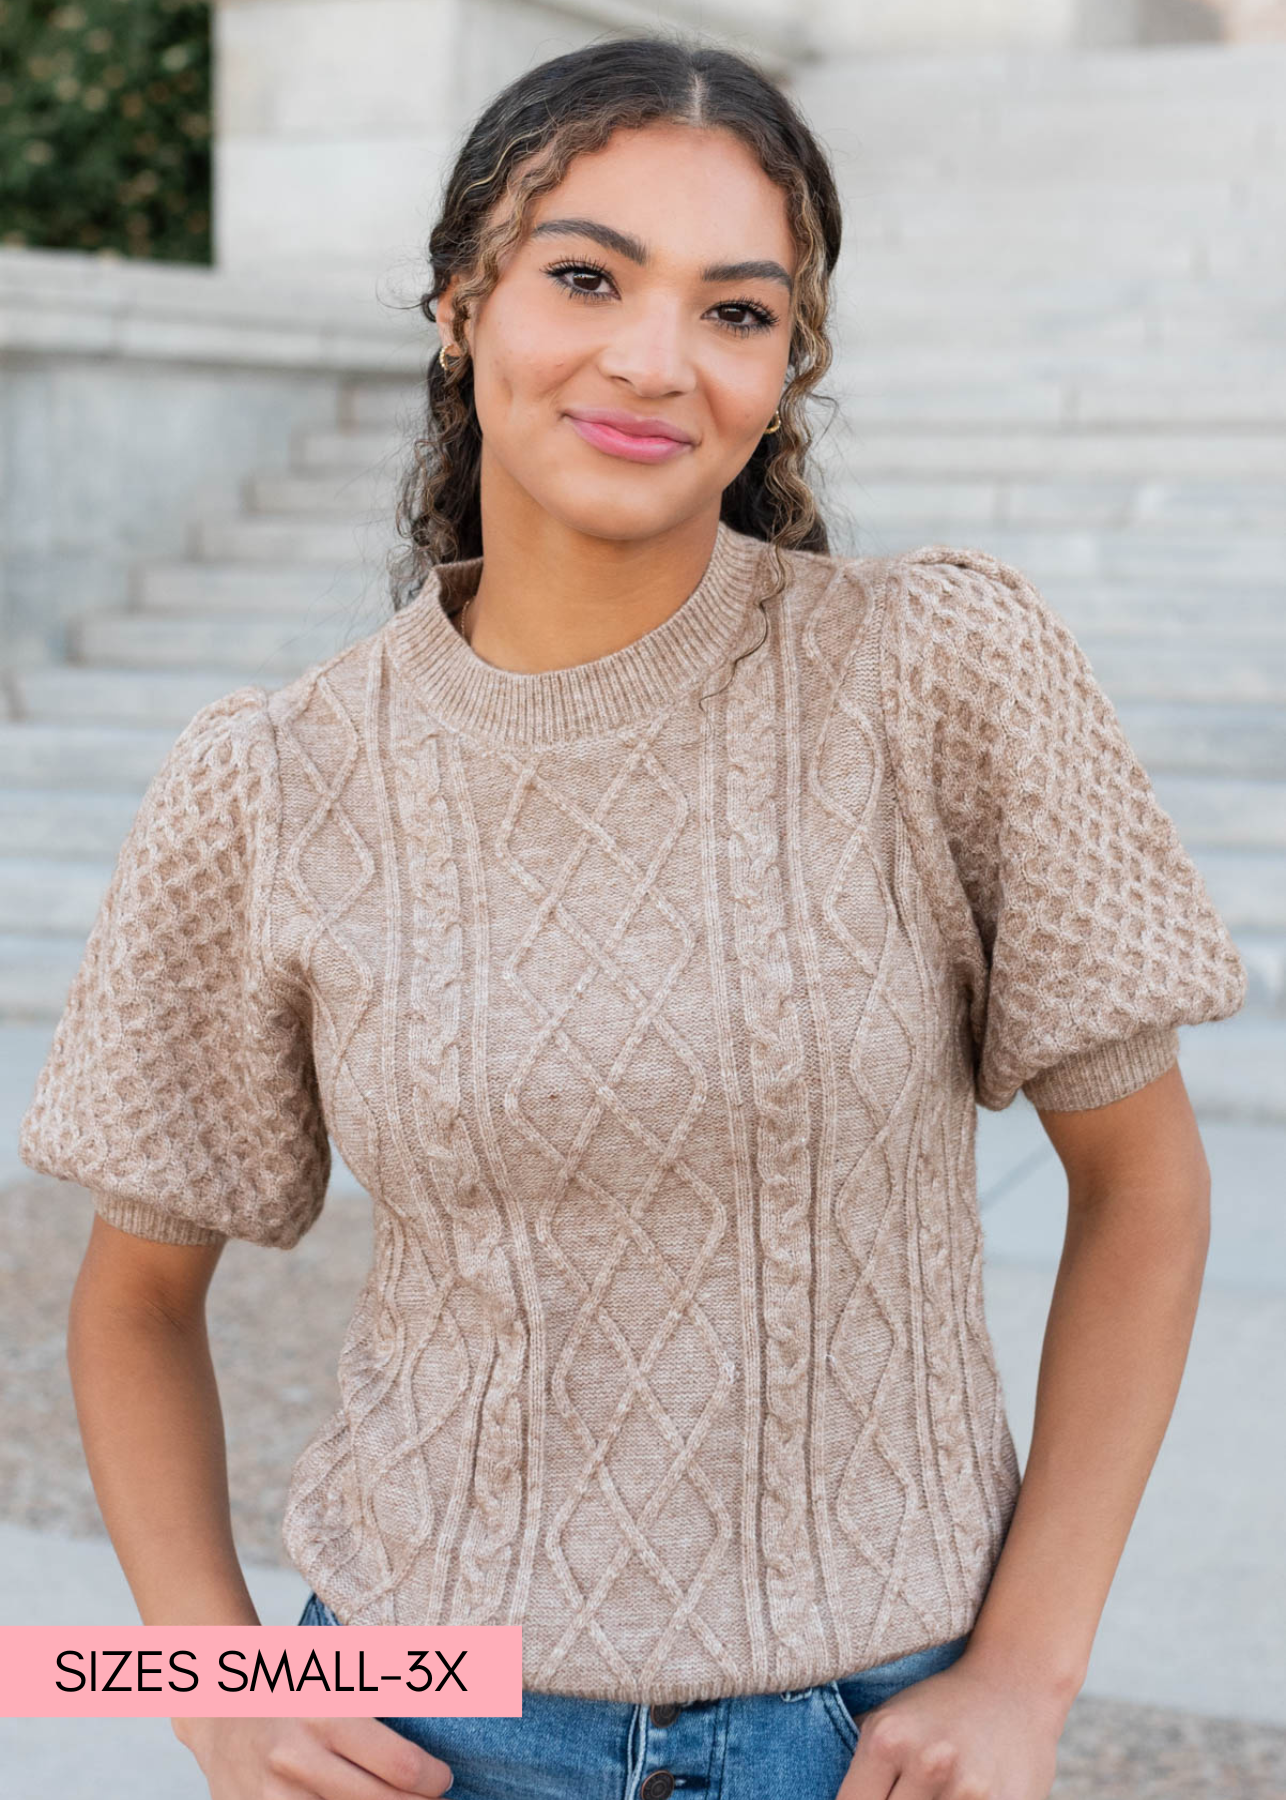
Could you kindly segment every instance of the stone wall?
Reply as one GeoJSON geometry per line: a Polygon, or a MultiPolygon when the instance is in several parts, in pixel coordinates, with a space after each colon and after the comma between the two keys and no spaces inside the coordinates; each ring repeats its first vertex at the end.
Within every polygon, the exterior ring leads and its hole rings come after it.
{"type": "Polygon", "coordinates": [[[621,0],[271,0],[215,0],[214,261],[227,272],[347,289],[361,299],[378,284],[413,295],[447,169],[468,124],[489,98],[524,69],[613,32],[653,27],[704,36],[751,53],[780,78],[838,55],[1066,49],[1286,36],[1286,0],[714,0],[665,0],[650,6],[621,0]]]}
{"type": "Polygon", "coordinates": [[[15,670],[61,661],[72,621],[129,604],[135,568],[146,558],[182,557],[193,522],[236,514],[247,475],[288,467],[293,433],[334,424],[341,385],[353,374],[414,376],[423,362],[425,325],[416,315],[392,315],[377,306],[321,299],[312,292],[189,266],[102,259],[87,253],[0,247],[0,662],[15,670]]]}

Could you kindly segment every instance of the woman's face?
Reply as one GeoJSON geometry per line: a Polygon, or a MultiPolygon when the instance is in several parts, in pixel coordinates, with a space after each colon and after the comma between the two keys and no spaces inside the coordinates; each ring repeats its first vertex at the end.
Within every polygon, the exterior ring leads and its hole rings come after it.
{"type": "MultiPolygon", "coordinates": [[[[603,149],[574,158],[562,182],[536,201],[526,237],[502,263],[499,282],[466,325],[482,445],[482,508],[534,505],[572,529],[593,537],[638,538],[664,532],[708,508],[717,516],[721,494],[748,460],[782,397],[790,344],[791,291],[797,259],[783,192],[766,176],[750,151],[732,133],[667,123],[617,132],[603,149]],[[624,415],[627,422],[659,421],[685,435],[681,444],[621,435],[583,416],[603,412],[624,415]]],[[[449,287],[438,310],[443,341],[453,342],[449,287]]]]}

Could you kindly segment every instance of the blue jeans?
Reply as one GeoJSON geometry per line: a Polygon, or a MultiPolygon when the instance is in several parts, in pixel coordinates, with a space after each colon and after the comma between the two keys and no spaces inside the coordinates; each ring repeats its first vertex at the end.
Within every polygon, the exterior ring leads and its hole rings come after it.
{"type": "MultiPolygon", "coordinates": [[[[967,1648],[968,1634],[855,1674],[802,1690],[726,1697],[664,1707],[524,1691],[521,1718],[386,1718],[382,1721],[451,1766],[450,1800],[665,1800],[699,1795],[701,1800],[834,1800],[857,1746],[859,1731],[855,1719],[915,1682],[950,1666],[967,1648]]],[[[341,1623],[313,1592],[298,1622],[312,1626],[341,1623]]]]}

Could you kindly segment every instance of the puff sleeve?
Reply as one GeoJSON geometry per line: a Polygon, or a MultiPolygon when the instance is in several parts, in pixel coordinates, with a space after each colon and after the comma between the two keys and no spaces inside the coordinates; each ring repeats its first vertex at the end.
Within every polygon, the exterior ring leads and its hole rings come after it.
{"type": "Polygon", "coordinates": [[[321,1211],[330,1172],[330,1153],[305,1018],[265,965],[262,943],[278,817],[275,735],[263,688],[246,686],[204,707],[181,732],[151,782],[123,844],[19,1133],[19,1155],[33,1169],[83,1185],[103,1218],[134,1234],[171,1243],[216,1243],[229,1236],[289,1249],[321,1211]]]}
{"type": "Polygon", "coordinates": [[[1080,1110],[1120,1099],[1163,1073],[1178,1057],[1177,1026],[1227,1018],[1244,1003],[1248,975],[1232,939],[1071,630],[1022,574],[984,552],[933,546],[891,559],[880,630],[882,699],[903,818],[932,906],[968,988],[978,1103],[1002,1111],[1020,1089],[1043,1110],[1080,1110]]]}

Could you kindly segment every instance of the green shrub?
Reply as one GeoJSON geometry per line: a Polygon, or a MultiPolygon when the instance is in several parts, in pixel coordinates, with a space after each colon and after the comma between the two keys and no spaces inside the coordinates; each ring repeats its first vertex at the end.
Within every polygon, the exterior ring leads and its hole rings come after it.
{"type": "Polygon", "coordinates": [[[165,261],[208,264],[211,260],[210,189],[211,90],[210,6],[190,0],[84,0],[53,6],[34,0],[0,0],[0,244],[78,250],[165,261]]]}

